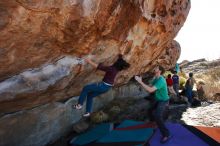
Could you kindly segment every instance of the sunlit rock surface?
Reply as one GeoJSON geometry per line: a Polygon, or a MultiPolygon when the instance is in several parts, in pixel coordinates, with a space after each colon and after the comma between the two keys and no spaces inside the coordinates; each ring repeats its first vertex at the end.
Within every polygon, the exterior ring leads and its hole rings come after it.
{"type": "Polygon", "coordinates": [[[0,3],[0,102],[0,114],[9,113],[31,108],[54,101],[65,100],[73,96],[78,96],[82,86],[89,82],[100,80],[103,73],[92,70],[91,66],[84,64],[80,66],[78,56],[83,58],[89,56],[97,62],[104,62],[110,65],[116,58],[118,53],[122,53],[127,61],[131,64],[131,68],[119,74],[117,78],[116,85],[120,85],[128,82],[134,75],[147,72],[157,64],[163,65],[167,68],[173,67],[180,53],[180,46],[173,40],[185,21],[190,8],[190,0],[88,0],[5,0],[1,0],[0,3]]]}
{"type": "Polygon", "coordinates": [[[191,125],[201,126],[216,127],[220,127],[220,112],[219,114],[220,107],[220,103],[218,102],[213,104],[199,107],[195,108],[191,108],[187,109],[187,111],[183,113],[182,118],[182,119],[186,124],[191,125]]]}
{"type": "Polygon", "coordinates": [[[9,146],[14,145],[18,146],[31,145],[41,146],[52,142],[70,131],[72,124],[79,120],[84,111],[77,111],[72,109],[71,105],[77,102],[77,98],[70,98],[78,95],[83,86],[87,83],[101,80],[103,73],[95,70],[90,66],[84,63],[80,58],[91,57],[96,63],[103,62],[107,65],[113,63],[116,59],[119,53],[124,54],[124,59],[128,61],[131,65],[129,69],[120,73],[117,77],[116,82],[117,87],[100,97],[94,99],[94,111],[106,105],[116,97],[127,99],[127,97],[136,98],[143,97],[141,89],[135,84],[130,84],[125,85],[134,75],[149,72],[155,65],[160,64],[167,69],[173,67],[180,54],[180,46],[177,42],[173,40],[185,21],[190,8],[190,0],[0,0],[0,130],[0,145],[9,146]]]}

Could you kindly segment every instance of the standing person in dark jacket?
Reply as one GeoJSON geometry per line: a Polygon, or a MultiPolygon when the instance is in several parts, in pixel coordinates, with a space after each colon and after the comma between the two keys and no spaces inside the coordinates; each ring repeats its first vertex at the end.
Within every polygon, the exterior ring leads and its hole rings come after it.
{"type": "Polygon", "coordinates": [[[179,98],[179,76],[178,76],[176,71],[174,71],[174,75],[172,76],[173,84],[173,88],[176,93],[176,94],[179,98]]]}
{"type": "Polygon", "coordinates": [[[151,93],[155,92],[154,97],[154,102],[152,103],[152,107],[154,118],[162,135],[162,137],[160,141],[162,143],[166,143],[171,137],[170,133],[166,126],[165,125],[164,120],[166,108],[168,107],[169,103],[169,98],[168,94],[166,81],[164,77],[162,75],[164,72],[165,71],[163,67],[159,66],[157,66],[154,70],[154,78],[152,82],[152,85],[147,85],[143,82],[141,77],[137,76],[135,76],[135,78],[137,81],[137,82],[141,84],[145,90],[151,93]]]}
{"type": "Polygon", "coordinates": [[[194,85],[196,82],[193,76],[193,73],[189,73],[189,78],[187,80],[185,85],[186,95],[190,104],[192,104],[193,100],[193,94],[192,93],[194,92],[192,92],[194,85]]]}
{"type": "Polygon", "coordinates": [[[105,66],[100,63],[101,64],[96,64],[96,63],[89,59],[84,60],[95,68],[99,70],[104,71],[105,73],[103,80],[101,82],[89,84],[85,86],[84,87],[80,95],[78,100],[78,104],[74,105],[74,108],[79,109],[81,109],[85,99],[87,97],[86,109],[86,113],[82,116],[86,117],[90,116],[90,114],[92,111],[92,106],[93,98],[106,92],[110,89],[111,89],[114,84],[114,82],[115,78],[118,73],[119,72],[125,69],[129,68],[130,65],[122,58],[122,54],[121,56],[120,54],[117,60],[113,65],[109,66],[105,66]]]}

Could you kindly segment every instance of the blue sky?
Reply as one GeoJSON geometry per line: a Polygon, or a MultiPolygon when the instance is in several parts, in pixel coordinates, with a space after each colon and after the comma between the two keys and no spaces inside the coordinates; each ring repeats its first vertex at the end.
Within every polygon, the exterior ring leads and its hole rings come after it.
{"type": "Polygon", "coordinates": [[[180,62],[184,60],[188,60],[191,61],[197,59],[204,58],[208,60],[220,59],[220,0],[191,0],[191,8],[188,16],[186,21],[175,39],[176,40],[180,43],[181,47],[181,54],[179,59],[178,62],[180,62]]]}

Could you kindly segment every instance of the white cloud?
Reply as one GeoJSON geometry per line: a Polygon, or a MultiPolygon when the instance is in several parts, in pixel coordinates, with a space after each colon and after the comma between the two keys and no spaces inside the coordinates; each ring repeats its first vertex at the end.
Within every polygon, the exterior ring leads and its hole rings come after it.
{"type": "Polygon", "coordinates": [[[180,43],[181,47],[181,55],[178,61],[179,63],[183,60],[189,60],[191,61],[196,59],[205,58],[208,60],[211,60],[220,58],[220,10],[219,8],[220,4],[220,0],[191,0],[191,9],[188,16],[186,21],[183,26],[178,35],[175,39],[180,43]]]}

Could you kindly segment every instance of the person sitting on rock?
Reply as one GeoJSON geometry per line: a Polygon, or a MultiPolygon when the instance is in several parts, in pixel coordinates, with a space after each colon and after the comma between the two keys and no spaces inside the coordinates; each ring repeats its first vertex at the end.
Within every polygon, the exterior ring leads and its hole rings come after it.
{"type": "Polygon", "coordinates": [[[130,64],[128,63],[123,59],[121,53],[118,57],[117,61],[112,65],[110,66],[105,66],[102,64],[97,64],[90,59],[86,59],[84,60],[95,68],[99,70],[104,71],[105,73],[103,80],[101,82],[89,84],[83,87],[83,89],[80,95],[78,100],[78,104],[74,105],[74,108],[77,109],[81,109],[85,99],[87,97],[86,109],[86,113],[82,116],[86,117],[90,116],[90,114],[92,111],[92,106],[93,98],[106,92],[110,89],[111,89],[114,84],[114,82],[115,78],[118,73],[119,72],[128,68],[129,68],[130,64]]]}
{"type": "Polygon", "coordinates": [[[198,97],[201,101],[205,101],[206,100],[204,88],[205,83],[203,81],[199,81],[196,88],[197,88],[197,91],[198,97]]]}

